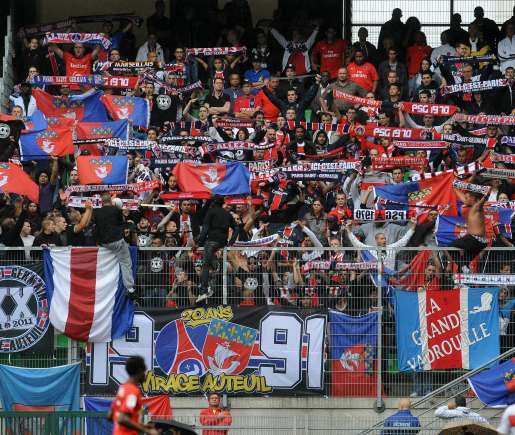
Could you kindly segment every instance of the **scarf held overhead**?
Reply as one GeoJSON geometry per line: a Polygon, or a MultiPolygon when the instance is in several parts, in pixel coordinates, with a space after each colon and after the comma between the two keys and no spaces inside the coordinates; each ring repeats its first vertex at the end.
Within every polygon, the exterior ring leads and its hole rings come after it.
{"type": "Polygon", "coordinates": [[[103,46],[103,48],[107,50],[111,45],[111,41],[102,34],[100,33],[54,33],[48,32],[45,36],[45,40],[44,40],[46,44],[52,43],[61,44],[76,44],[74,43],[91,44],[95,45],[99,44],[103,46]]]}

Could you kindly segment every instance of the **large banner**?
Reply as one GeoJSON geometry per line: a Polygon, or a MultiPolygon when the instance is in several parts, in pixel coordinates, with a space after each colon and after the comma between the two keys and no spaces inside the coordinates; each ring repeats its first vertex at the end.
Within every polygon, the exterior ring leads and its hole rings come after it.
{"type": "Polygon", "coordinates": [[[126,381],[124,364],[127,358],[133,355],[142,355],[149,369],[141,388],[145,395],[169,394],[178,395],[191,395],[209,392],[252,395],[291,394],[324,394],[325,336],[327,317],[326,311],[314,309],[303,310],[280,307],[243,307],[219,306],[211,308],[196,308],[180,310],[158,309],[135,312],[133,327],[124,338],[108,343],[88,344],[86,363],[87,375],[86,394],[115,394],[118,385],[126,381]]]}
{"type": "Polygon", "coordinates": [[[53,329],[49,327],[49,307],[45,283],[43,277],[41,264],[28,265],[23,266],[16,265],[0,266],[0,354],[24,352],[53,353],[53,329]]]}
{"type": "Polygon", "coordinates": [[[463,288],[445,291],[437,290],[410,292],[397,290],[395,294],[395,305],[398,365],[400,370],[407,371],[460,368],[469,369],[477,368],[500,354],[499,333],[498,288],[463,288]]]}

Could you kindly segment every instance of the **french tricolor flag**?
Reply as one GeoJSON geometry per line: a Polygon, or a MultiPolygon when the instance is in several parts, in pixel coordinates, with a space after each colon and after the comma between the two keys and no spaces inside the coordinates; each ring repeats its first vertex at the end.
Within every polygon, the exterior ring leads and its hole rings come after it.
{"type": "MultiPolygon", "coordinates": [[[[78,341],[93,342],[109,342],[124,335],[131,327],[133,322],[134,306],[125,295],[119,262],[113,252],[105,248],[59,248],[44,250],[44,260],[45,278],[50,304],[49,318],[53,326],[67,336],[78,341]]],[[[133,270],[136,263],[136,251],[131,251],[133,270]]]]}

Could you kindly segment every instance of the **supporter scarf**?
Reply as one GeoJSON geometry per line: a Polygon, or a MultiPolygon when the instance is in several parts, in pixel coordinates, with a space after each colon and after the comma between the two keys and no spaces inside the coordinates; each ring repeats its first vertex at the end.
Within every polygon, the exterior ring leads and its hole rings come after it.
{"type": "Polygon", "coordinates": [[[428,158],[410,157],[394,157],[390,158],[386,157],[372,157],[372,171],[387,171],[392,170],[396,168],[403,167],[408,167],[414,169],[418,171],[423,170],[427,166],[428,162],[428,158]]]}
{"type": "Polygon", "coordinates": [[[178,163],[188,163],[199,164],[203,163],[200,160],[176,158],[172,159],[153,158],[151,159],[145,159],[144,161],[146,165],[153,169],[158,168],[165,168],[172,167],[178,163]]]}
{"type": "Polygon", "coordinates": [[[453,187],[462,190],[466,190],[472,192],[480,193],[484,195],[488,194],[490,190],[490,186],[486,186],[469,183],[464,182],[459,180],[455,180],[453,183],[453,187]]]}
{"type": "Polygon", "coordinates": [[[67,44],[76,44],[74,43],[91,44],[95,45],[99,44],[103,46],[103,48],[107,50],[111,45],[111,41],[102,34],[100,33],[58,33],[48,32],[45,36],[45,44],[53,43],[60,44],[62,43],[67,44]]]}
{"type": "Polygon", "coordinates": [[[104,140],[104,145],[114,148],[125,150],[138,150],[136,149],[148,150],[155,146],[157,142],[153,141],[146,140],[132,139],[127,140],[112,138],[104,140]]]}
{"type": "Polygon", "coordinates": [[[502,145],[515,146],[515,136],[502,136],[501,139],[501,143],[502,145]]]}
{"type": "Polygon", "coordinates": [[[261,160],[259,161],[252,161],[246,162],[246,166],[247,166],[250,172],[256,172],[260,171],[269,170],[273,168],[275,164],[275,161],[271,160],[261,160]]]}
{"type": "Polygon", "coordinates": [[[454,274],[454,281],[461,284],[482,285],[490,286],[491,285],[497,285],[501,286],[510,285],[515,285],[515,275],[495,274],[454,274]]]}
{"type": "Polygon", "coordinates": [[[515,154],[511,154],[505,155],[506,154],[493,153],[492,157],[492,161],[495,162],[500,162],[504,163],[515,164],[515,154]]]}
{"type": "Polygon", "coordinates": [[[286,172],[280,171],[276,174],[279,179],[285,179],[297,181],[317,181],[338,182],[343,174],[335,172],[308,171],[307,170],[300,172],[294,172],[290,171],[286,172]]]}
{"type": "Polygon", "coordinates": [[[407,202],[403,202],[399,201],[391,200],[381,197],[377,197],[376,204],[384,206],[391,205],[398,205],[413,208],[436,209],[442,207],[441,205],[411,204],[407,202]]]}
{"type": "MultiPolygon", "coordinates": [[[[85,208],[87,202],[91,202],[94,209],[95,208],[102,208],[101,196],[83,197],[72,196],[68,198],[67,205],[68,207],[81,208],[85,208]]],[[[139,200],[121,198],[123,208],[128,209],[134,211],[138,210],[139,206],[139,200]]]]}
{"type": "Polygon", "coordinates": [[[374,221],[386,221],[391,222],[400,221],[404,221],[408,219],[408,214],[406,210],[384,210],[362,209],[354,209],[353,215],[353,219],[359,221],[365,222],[374,221]]]}
{"type": "Polygon", "coordinates": [[[484,169],[481,173],[481,176],[488,178],[506,179],[507,180],[511,179],[515,179],[515,170],[510,169],[494,168],[486,168],[488,169],[484,169]]]}
{"type": "Polygon", "coordinates": [[[166,153],[173,153],[183,155],[183,156],[194,157],[197,155],[197,149],[191,146],[172,145],[157,144],[153,146],[152,151],[156,151],[157,150],[166,153]]]}
{"type": "Polygon", "coordinates": [[[334,171],[338,172],[350,170],[355,170],[360,168],[361,162],[358,160],[350,160],[346,161],[324,162],[303,162],[292,165],[285,167],[281,167],[280,170],[285,172],[289,171],[296,172],[300,172],[306,170],[328,172],[334,171]]]}
{"type": "Polygon", "coordinates": [[[107,61],[105,62],[96,62],[94,69],[101,72],[109,72],[110,74],[123,73],[138,74],[147,69],[154,68],[158,65],[156,63],[148,61],[121,61],[115,62],[107,61]]]}
{"type": "Polygon", "coordinates": [[[236,47],[220,47],[198,48],[186,48],[186,55],[192,55],[196,56],[200,55],[207,56],[217,56],[242,53],[245,57],[247,48],[244,46],[238,46],[236,47]]]}
{"type": "Polygon", "coordinates": [[[473,136],[462,136],[458,134],[442,134],[437,137],[444,141],[449,142],[460,145],[483,145],[489,148],[493,148],[497,142],[497,139],[493,138],[473,136]]]}
{"type": "Polygon", "coordinates": [[[325,153],[317,154],[304,155],[304,158],[308,160],[319,160],[332,159],[337,157],[345,153],[345,147],[340,147],[325,153]]]}
{"type": "Polygon", "coordinates": [[[141,17],[137,16],[132,13],[124,13],[120,14],[108,14],[96,15],[80,16],[76,16],[71,18],[74,22],[79,23],[85,23],[102,22],[109,21],[129,21],[138,27],[142,26],[143,20],[141,17]]]}
{"type": "Polygon", "coordinates": [[[377,270],[377,262],[358,262],[354,263],[344,262],[338,262],[327,260],[316,260],[306,262],[302,267],[302,272],[308,272],[312,270],[341,270],[339,271],[348,270],[377,270]]]}
{"type": "Polygon", "coordinates": [[[395,138],[407,140],[429,140],[433,139],[433,133],[431,130],[419,128],[382,127],[367,125],[364,127],[359,127],[355,128],[356,135],[377,137],[382,138],[395,138]]]}
{"type": "Polygon", "coordinates": [[[138,76],[102,76],[102,86],[109,88],[128,88],[132,89],[135,88],[138,81],[138,76]]]}
{"type": "Polygon", "coordinates": [[[214,143],[200,146],[203,153],[211,153],[219,151],[229,151],[242,150],[269,149],[274,147],[274,144],[259,145],[252,142],[240,141],[230,141],[232,142],[218,143],[214,143]]]}
{"type": "Polygon", "coordinates": [[[427,104],[412,102],[402,102],[402,111],[407,113],[419,115],[449,116],[454,115],[458,109],[458,107],[453,105],[439,104],[427,104]]]}
{"type": "Polygon", "coordinates": [[[224,201],[225,204],[232,205],[259,205],[263,204],[263,199],[261,198],[255,198],[257,197],[252,198],[246,197],[248,198],[226,198],[224,201]]]}
{"type": "Polygon", "coordinates": [[[505,202],[487,202],[485,203],[485,207],[496,208],[507,208],[514,209],[515,211],[515,201],[507,201],[505,202]]]}
{"type": "Polygon", "coordinates": [[[492,80],[471,82],[469,83],[464,83],[456,84],[445,86],[441,89],[441,95],[445,95],[449,94],[463,92],[461,93],[477,92],[488,91],[496,88],[500,88],[508,85],[509,83],[508,79],[494,79],[492,80]]]}
{"type": "Polygon", "coordinates": [[[254,247],[265,247],[273,245],[274,242],[279,239],[279,235],[278,234],[274,234],[269,236],[268,236],[248,241],[237,241],[231,246],[238,247],[245,247],[249,248],[254,247]]]}
{"type": "Polygon", "coordinates": [[[272,182],[277,180],[273,179],[279,170],[278,168],[272,168],[272,169],[256,171],[250,173],[250,178],[251,182],[272,182]]]}
{"type": "Polygon", "coordinates": [[[458,63],[466,63],[470,64],[483,63],[491,63],[496,62],[496,58],[492,55],[474,56],[451,56],[443,55],[442,58],[443,63],[447,63],[451,64],[458,63]]]}
{"type": "Polygon", "coordinates": [[[467,122],[473,124],[484,124],[507,125],[515,125],[515,116],[486,115],[469,115],[460,113],[456,115],[455,120],[458,122],[467,122]]]}
{"type": "Polygon", "coordinates": [[[90,85],[97,86],[102,85],[103,81],[101,76],[96,75],[86,76],[43,76],[39,75],[33,77],[30,81],[31,84],[38,85],[72,85],[76,84],[85,85],[90,85]]]}
{"type": "Polygon", "coordinates": [[[178,136],[162,136],[159,140],[160,142],[167,143],[178,143],[186,141],[191,142],[205,143],[206,142],[213,142],[213,138],[209,136],[180,136],[176,135],[178,136]]]}
{"type": "Polygon", "coordinates": [[[446,149],[450,146],[446,141],[396,141],[392,143],[392,147],[393,146],[400,149],[446,149]]]}
{"type": "Polygon", "coordinates": [[[69,19],[54,22],[52,23],[33,25],[20,28],[18,32],[19,36],[28,38],[32,36],[46,34],[47,32],[63,30],[62,31],[68,30],[74,25],[74,20],[70,18],[69,19]]]}
{"type": "Polygon", "coordinates": [[[211,198],[211,194],[207,192],[160,192],[160,198],[166,201],[182,200],[187,199],[195,199],[202,200],[211,198]]]}
{"type": "Polygon", "coordinates": [[[216,120],[216,127],[219,128],[253,128],[254,126],[254,122],[252,121],[242,121],[235,119],[234,120],[230,119],[219,119],[221,120],[216,120]]]}
{"type": "Polygon", "coordinates": [[[469,132],[474,135],[479,136],[485,136],[487,133],[487,128],[485,127],[477,129],[473,130],[470,130],[469,132]]]}
{"type": "Polygon", "coordinates": [[[364,106],[369,107],[380,108],[382,104],[382,101],[373,100],[366,98],[356,96],[346,93],[334,88],[332,91],[334,99],[344,101],[356,105],[364,106]]]}
{"type": "Polygon", "coordinates": [[[455,172],[458,176],[463,177],[471,175],[482,168],[481,163],[476,161],[457,168],[456,171],[450,170],[443,171],[439,171],[432,173],[414,174],[412,177],[412,181],[417,181],[421,179],[427,179],[446,173],[455,172]]]}
{"type": "Polygon", "coordinates": [[[176,88],[171,86],[167,83],[159,78],[152,70],[146,69],[141,74],[142,79],[156,84],[160,87],[165,89],[169,95],[181,95],[185,93],[191,92],[197,89],[202,89],[202,83],[200,80],[196,82],[180,88],[176,88]]]}
{"type": "Polygon", "coordinates": [[[349,133],[351,129],[351,125],[347,123],[343,124],[322,123],[314,122],[309,123],[302,121],[301,122],[295,121],[287,121],[286,124],[288,129],[293,130],[297,127],[304,127],[308,131],[313,131],[322,130],[326,132],[337,132],[341,136],[349,133]]]}
{"type": "Polygon", "coordinates": [[[96,192],[101,191],[121,192],[128,191],[136,192],[138,193],[146,191],[153,190],[160,187],[160,180],[152,180],[150,181],[146,181],[134,183],[127,184],[111,185],[82,185],[70,186],[66,189],[65,193],[68,197],[70,193],[96,192]]]}

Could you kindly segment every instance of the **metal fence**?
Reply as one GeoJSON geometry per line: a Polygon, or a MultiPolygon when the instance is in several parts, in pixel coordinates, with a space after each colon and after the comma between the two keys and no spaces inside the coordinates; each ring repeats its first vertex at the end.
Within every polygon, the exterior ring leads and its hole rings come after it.
{"type": "MultiPolygon", "coordinates": [[[[233,415],[231,424],[227,426],[211,426],[203,425],[198,415],[188,415],[173,417],[176,421],[190,426],[195,433],[202,433],[214,429],[222,431],[226,430],[228,434],[250,435],[255,434],[264,434],[277,435],[296,434],[301,435],[331,433],[359,434],[373,426],[377,419],[369,417],[340,416],[336,417],[320,417],[305,415],[296,415],[277,417],[263,414],[253,416],[233,415]]],[[[109,433],[109,425],[104,413],[82,412],[21,412],[0,412],[0,433],[15,435],[55,435],[104,434],[109,433]]],[[[471,420],[453,420],[451,424],[447,419],[419,418],[420,427],[404,428],[402,434],[417,433],[428,435],[437,434],[441,429],[450,424],[454,425],[471,423],[471,420]]],[[[374,434],[389,433],[387,428],[378,425],[368,433],[374,434]]],[[[168,420],[155,416],[151,421],[157,422],[168,420]]],[[[488,422],[495,427],[496,421],[488,422]]],[[[174,432],[161,432],[165,434],[174,432]]],[[[144,421],[150,421],[148,417],[144,421]]]]}
{"type": "MultiPolygon", "coordinates": [[[[465,373],[462,369],[401,372],[398,367],[395,314],[391,295],[397,289],[409,289],[416,292],[425,289],[451,290],[463,285],[459,280],[474,273],[486,283],[491,280],[501,289],[499,294],[501,351],[515,347],[515,318],[513,314],[513,261],[515,250],[510,248],[492,248],[483,250],[479,261],[470,262],[457,251],[450,249],[411,248],[370,250],[364,251],[335,245],[331,248],[311,247],[307,245],[302,248],[227,248],[217,253],[218,263],[210,266],[210,284],[214,295],[201,305],[216,306],[220,305],[247,306],[262,305],[330,309],[356,316],[375,311],[379,312],[377,353],[373,354],[363,376],[353,384],[346,380],[345,388],[337,395],[338,377],[327,377],[326,383],[328,395],[376,397],[380,406],[382,398],[404,396],[421,397],[465,373]]],[[[202,252],[184,248],[141,248],[138,253],[137,276],[137,290],[140,296],[139,310],[155,308],[185,308],[195,306],[202,267],[202,252]]],[[[27,352],[1,354],[0,363],[33,367],[43,367],[84,360],[86,356],[85,346],[71,341],[61,336],[56,336],[54,347],[46,354],[27,352]]],[[[0,250],[0,266],[41,264],[41,250],[20,248],[0,250]]],[[[348,361],[332,360],[328,353],[326,371],[330,374],[336,364],[355,364],[350,356],[348,361]]],[[[0,301],[0,308],[5,309],[5,301],[0,301]]]]}

